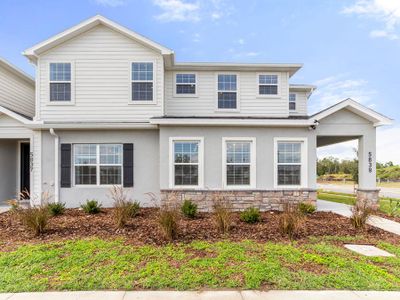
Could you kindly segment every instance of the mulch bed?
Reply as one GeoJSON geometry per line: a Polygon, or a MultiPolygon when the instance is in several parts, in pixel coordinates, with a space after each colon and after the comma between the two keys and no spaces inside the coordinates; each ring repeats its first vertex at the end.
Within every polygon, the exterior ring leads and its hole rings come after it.
{"type": "MultiPolygon", "coordinates": [[[[64,215],[51,218],[45,233],[36,237],[31,234],[11,212],[0,214],[0,247],[4,249],[13,249],[18,245],[32,243],[51,242],[72,239],[95,237],[105,239],[124,238],[128,244],[139,245],[149,244],[156,245],[162,245],[168,242],[163,237],[157,223],[157,210],[153,208],[143,208],[138,216],[130,220],[124,229],[118,231],[113,224],[112,209],[103,209],[101,213],[93,215],[89,215],[78,209],[67,209],[64,215]]],[[[214,225],[213,215],[209,213],[200,213],[196,219],[188,219],[182,218],[179,222],[179,233],[176,242],[190,242],[194,240],[217,241],[228,239],[234,241],[249,239],[261,242],[274,241],[272,242],[288,241],[288,237],[281,234],[279,228],[279,219],[280,211],[262,212],[262,221],[256,224],[248,224],[240,221],[238,212],[233,214],[233,225],[228,235],[220,234],[214,225]]],[[[305,217],[300,232],[296,238],[299,242],[308,240],[309,236],[363,236],[358,242],[372,244],[382,241],[400,243],[400,237],[367,225],[364,230],[355,230],[351,225],[349,219],[330,212],[317,212],[305,217]]]]}

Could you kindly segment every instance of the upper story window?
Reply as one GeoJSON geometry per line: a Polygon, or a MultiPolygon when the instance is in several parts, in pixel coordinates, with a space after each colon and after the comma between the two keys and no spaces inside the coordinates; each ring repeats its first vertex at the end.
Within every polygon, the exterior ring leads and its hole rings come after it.
{"type": "Polygon", "coordinates": [[[259,91],[259,95],[278,95],[278,75],[272,74],[262,74],[258,76],[259,91]]]}
{"type": "Polygon", "coordinates": [[[294,93],[290,93],[289,96],[289,110],[291,111],[295,111],[296,109],[296,94],[294,93]]]}
{"type": "Polygon", "coordinates": [[[50,101],[71,101],[71,63],[50,63],[50,101]]]}
{"type": "Polygon", "coordinates": [[[132,101],[153,101],[153,96],[154,98],[153,91],[154,80],[153,71],[153,62],[132,62],[132,73],[131,77],[132,83],[132,101]]]}
{"type": "Polygon", "coordinates": [[[176,74],[175,76],[176,89],[175,91],[177,96],[182,95],[196,95],[196,74],[193,74],[186,73],[182,74],[176,74]]]}
{"type": "Polygon", "coordinates": [[[218,92],[217,90],[218,96],[218,109],[237,109],[237,75],[233,74],[218,74],[218,81],[217,86],[218,92]]]}

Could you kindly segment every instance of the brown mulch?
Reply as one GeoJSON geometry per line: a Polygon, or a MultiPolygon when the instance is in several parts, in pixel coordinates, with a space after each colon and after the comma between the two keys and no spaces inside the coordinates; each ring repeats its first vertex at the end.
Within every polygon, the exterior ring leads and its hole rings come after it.
{"type": "MultiPolygon", "coordinates": [[[[138,216],[130,220],[126,227],[122,230],[117,230],[114,225],[112,215],[112,209],[104,209],[100,214],[89,215],[78,209],[67,209],[64,215],[51,218],[45,233],[36,237],[31,234],[11,212],[0,214],[0,248],[5,250],[14,248],[18,245],[30,243],[51,242],[72,239],[94,237],[106,239],[123,238],[131,245],[142,245],[146,244],[161,245],[166,243],[159,229],[157,221],[157,210],[153,208],[143,208],[138,216]]],[[[262,212],[262,221],[256,224],[248,224],[240,221],[238,213],[234,213],[231,231],[226,235],[219,233],[214,224],[213,215],[209,213],[200,213],[196,219],[188,219],[182,218],[179,222],[179,232],[176,242],[189,242],[195,240],[218,241],[225,239],[236,241],[247,239],[263,242],[271,241],[275,242],[282,241],[288,241],[287,237],[281,234],[279,228],[279,211],[262,212]]],[[[400,243],[400,237],[367,225],[364,230],[355,230],[351,225],[349,219],[330,212],[317,212],[304,218],[300,231],[296,238],[299,242],[307,241],[310,236],[338,236],[342,237],[353,236],[362,236],[357,242],[372,244],[382,241],[400,243]]]]}

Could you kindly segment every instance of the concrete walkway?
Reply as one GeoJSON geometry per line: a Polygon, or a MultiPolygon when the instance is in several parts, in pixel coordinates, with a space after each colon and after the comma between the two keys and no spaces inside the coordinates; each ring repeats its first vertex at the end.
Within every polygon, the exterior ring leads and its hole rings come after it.
{"type": "Polygon", "coordinates": [[[135,291],[131,292],[115,291],[101,291],[97,292],[57,292],[35,293],[0,294],[0,300],[59,300],[146,300],[177,300],[175,299],[184,300],[300,300],[304,299],[309,300],[371,300],[375,299],[396,300],[400,299],[400,292],[355,291],[269,291],[265,292],[253,291],[214,291],[196,292],[158,291],[135,291]]]}
{"type": "MultiPolygon", "coordinates": [[[[350,217],[352,213],[351,212],[351,206],[345,204],[328,201],[322,200],[317,200],[317,211],[328,211],[333,212],[346,217],[350,217]]],[[[395,234],[400,235],[400,223],[395,222],[381,217],[375,216],[371,216],[367,222],[367,224],[395,234]]]]}

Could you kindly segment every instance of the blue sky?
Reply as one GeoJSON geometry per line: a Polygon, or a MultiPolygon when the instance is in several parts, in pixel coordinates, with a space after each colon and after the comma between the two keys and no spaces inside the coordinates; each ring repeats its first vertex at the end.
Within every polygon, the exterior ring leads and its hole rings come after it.
{"type": "MultiPolygon", "coordinates": [[[[292,78],[291,83],[315,83],[319,88],[310,99],[310,112],[314,112],[349,97],[400,121],[400,112],[398,99],[400,60],[400,0],[245,0],[240,1],[216,0],[112,0],[27,1],[2,0],[0,4],[0,56],[33,75],[34,69],[20,53],[27,48],[96,14],[101,14],[157,42],[174,50],[178,61],[225,61],[248,62],[304,62],[304,68],[292,78]]],[[[396,121],[394,126],[378,129],[378,161],[392,160],[400,164],[400,124],[396,121]]],[[[320,149],[319,156],[333,155],[343,158],[353,157],[352,142],[320,149]]]]}

